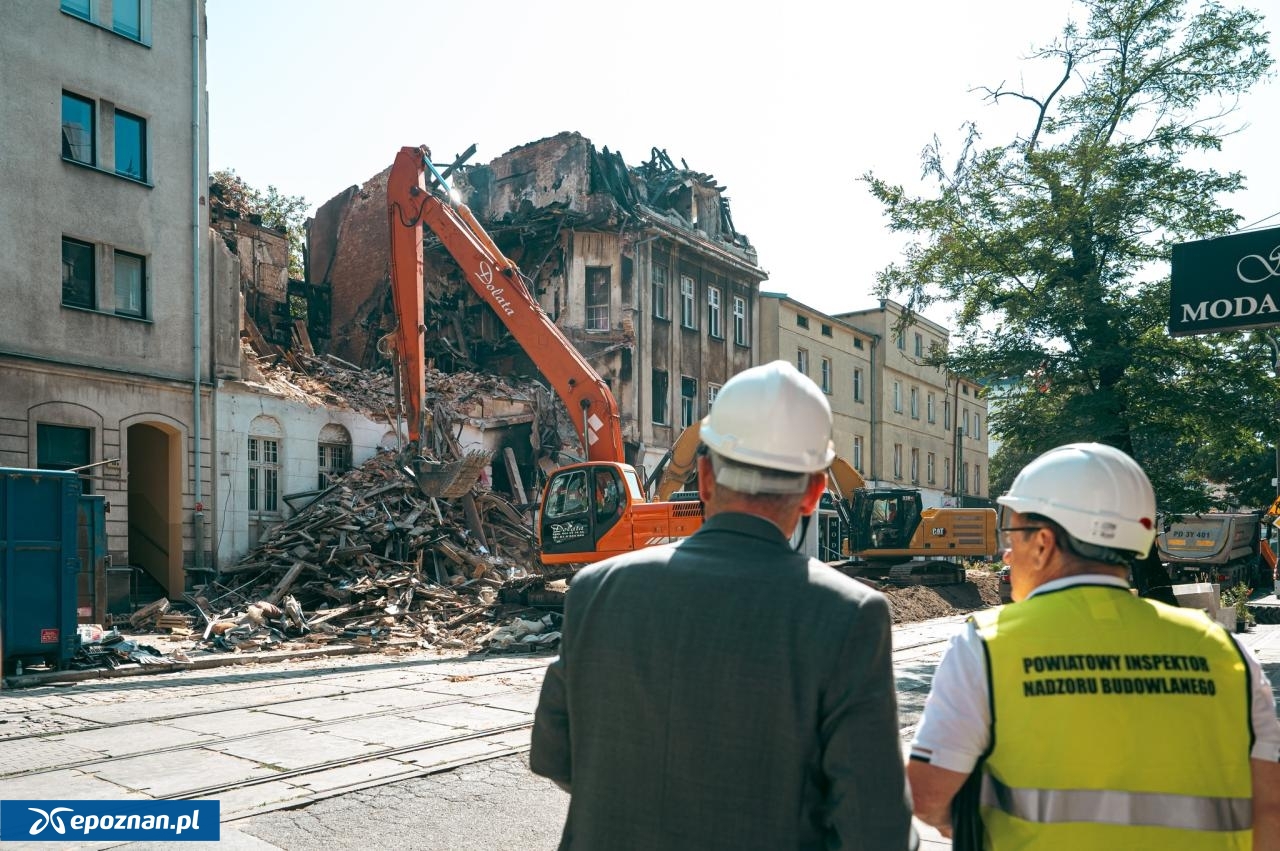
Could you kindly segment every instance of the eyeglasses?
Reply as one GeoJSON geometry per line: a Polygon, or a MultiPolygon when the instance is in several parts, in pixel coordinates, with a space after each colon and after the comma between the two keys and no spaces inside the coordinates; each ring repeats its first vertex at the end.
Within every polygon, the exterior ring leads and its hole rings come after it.
{"type": "Polygon", "coordinates": [[[1010,547],[1008,533],[1015,532],[1022,532],[1040,530],[1048,527],[1039,524],[1035,526],[1018,526],[998,528],[999,538],[999,544],[1002,548],[1006,548],[1010,547]]]}

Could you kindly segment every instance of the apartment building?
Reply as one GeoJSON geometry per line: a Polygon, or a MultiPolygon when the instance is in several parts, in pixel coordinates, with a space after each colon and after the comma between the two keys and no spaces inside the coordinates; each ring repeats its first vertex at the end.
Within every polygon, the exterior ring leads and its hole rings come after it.
{"type": "Polygon", "coordinates": [[[837,452],[865,476],[868,472],[874,437],[872,410],[874,397],[877,336],[801,303],[781,293],[760,292],[760,325],[762,330],[759,351],[761,364],[778,359],[789,361],[818,384],[827,395],[833,413],[833,437],[837,452]]]}
{"type": "Polygon", "coordinates": [[[927,363],[934,349],[945,351],[950,337],[946,328],[914,313],[904,325],[904,307],[887,299],[874,308],[837,314],[833,317],[867,331],[880,341],[870,408],[871,425],[870,450],[865,476],[872,485],[919,487],[925,506],[957,505],[966,497],[987,497],[988,454],[986,426],[987,403],[979,383],[927,363]]]}
{"type": "Polygon", "coordinates": [[[238,316],[231,260],[210,244],[203,198],[207,181],[204,0],[16,0],[5,5],[5,25],[0,31],[0,255],[5,258],[0,278],[0,465],[81,471],[86,491],[106,497],[108,549],[116,566],[134,565],[166,594],[179,595],[209,560],[203,518],[211,487],[211,389],[214,372],[237,370],[238,340],[212,338],[219,317],[238,316]]]}

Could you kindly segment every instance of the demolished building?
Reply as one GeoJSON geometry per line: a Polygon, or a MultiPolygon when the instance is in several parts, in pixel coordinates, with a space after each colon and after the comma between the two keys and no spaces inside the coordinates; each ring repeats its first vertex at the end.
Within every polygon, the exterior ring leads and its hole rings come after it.
{"type": "MultiPolygon", "coordinates": [[[[734,228],[725,191],[713,176],[675,165],[666,153],[654,148],[649,160],[635,167],[576,132],[567,132],[513,149],[487,164],[469,165],[467,155],[439,166],[499,247],[527,275],[539,304],[608,384],[619,404],[627,462],[652,470],[683,428],[703,417],[723,381],[754,362],[756,298],[766,276],[748,239],[734,228]]],[[[327,316],[314,317],[308,326],[315,349],[370,369],[386,363],[378,342],[395,326],[389,282],[388,170],[322,204],[307,227],[307,273],[311,288],[327,304],[327,316]]],[[[423,248],[428,360],[442,371],[466,370],[507,376],[536,375],[536,368],[497,317],[472,291],[439,240],[428,234],[423,248]]],[[[539,463],[565,463],[585,456],[562,429],[509,441],[530,488],[536,487],[539,463]]]]}

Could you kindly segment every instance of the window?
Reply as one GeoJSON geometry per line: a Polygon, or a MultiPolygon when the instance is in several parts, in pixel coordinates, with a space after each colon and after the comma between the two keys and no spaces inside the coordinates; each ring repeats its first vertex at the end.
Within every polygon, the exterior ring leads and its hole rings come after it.
{"type": "Polygon", "coordinates": [[[271,513],[278,513],[279,479],[279,441],[274,439],[250,436],[248,440],[248,508],[250,512],[271,513]]]}
{"type": "Polygon", "coordinates": [[[115,173],[143,181],[147,179],[147,166],[146,123],[145,119],[116,110],[114,127],[115,137],[115,173]]]}
{"type": "Polygon", "coordinates": [[[970,392],[968,384],[961,384],[961,388],[964,395],[968,396],[970,392]]]}
{"type": "Polygon", "coordinates": [[[718,384],[708,384],[708,408],[713,405],[722,386],[718,384]]]}
{"type": "MultiPolygon", "coordinates": [[[[49,470],[69,470],[91,464],[93,451],[92,430],[85,428],[38,423],[36,432],[37,442],[37,468],[49,470]]],[[[92,479],[86,476],[81,478],[82,492],[86,494],[91,493],[92,479]]]]}
{"type": "Polygon", "coordinates": [[[852,384],[853,398],[855,402],[863,402],[863,371],[860,367],[853,370],[853,380],[852,384]]]}
{"type": "Polygon", "coordinates": [[[913,386],[910,390],[910,416],[914,419],[919,419],[919,389],[913,386]]]}
{"type": "Polygon", "coordinates": [[[933,393],[927,394],[926,406],[927,423],[936,423],[935,410],[935,397],[933,393]]]}
{"type": "Polygon", "coordinates": [[[324,426],[318,436],[317,449],[318,475],[318,488],[323,489],[328,487],[341,477],[351,466],[351,439],[349,433],[343,426],[331,423],[324,426]]]}
{"type": "Polygon", "coordinates": [[[809,329],[809,317],[801,315],[796,315],[796,323],[797,327],[804,329],[809,329]]]}
{"type": "Polygon", "coordinates": [[[62,0],[61,5],[61,10],[87,20],[91,20],[91,7],[90,0],[62,0]]]}
{"type": "Polygon", "coordinates": [[[914,333],[914,355],[917,357],[922,357],[923,353],[923,338],[921,333],[914,333]]]}
{"type": "Polygon", "coordinates": [[[905,330],[899,330],[896,335],[895,341],[897,349],[905,351],[905,330]]]}
{"type": "Polygon", "coordinates": [[[95,106],[94,101],[63,91],[62,96],[62,158],[89,165],[96,165],[95,106]]]}
{"type": "Polygon", "coordinates": [[[919,449],[913,447],[910,452],[910,478],[913,483],[919,483],[920,461],[919,449]]]}
{"type": "Polygon", "coordinates": [[[609,309],[610,271],[608,267],[586,267],[586,320],[585,327],[587,331],[608,331],[610,326],[609,309]]]}
{"type": "Polygon", "coordinates": [[[901,413],[903,409],[902,404],[902,400],[901,385],[899,381],[893,381],[893,410],[897,413],[901,413]]]}
{"type": "Polygon", "coordinates": [[[822,336],[829,337],[833,337],[833,332],[831,324],[822,323],[820,331],[822,336]]]}
{"type": "Polygon", "coordinates": [[[807,349],[803,348],[797,348],[796,365],[798,371],[806,375],[808,374],[809,354],[807,349]]]}
{"type": "MultiPolygon", "coordinates": [[[[145,318],[147,310],[147,262],[145,257],[119,250],[112,253],[111,277],[104,282],[104,291],[111,294],[103,308],[112,310],[118,315],[145,318]]],[[[96,245],[64,236],[62,240],[63,281],[62,304],[66,306],[95,310],[99,309],[97,294],[98,282],[96,263],[98,251],[96,245]]]]}
{"type": "Polygon", "coordinates": [[[554,476],[548,485],[546,499],[546,516],[551,519],[582,514],[588,509],[587,475],[585,470],[575,470],[564,474],[554,476]]]}
{"type": "Polygon", "coordinates": [[[113,30],[119,34],[135,40],[142,40],[142,0],[113,0],[112,8],[113,30]]]}
{"type": "Polygon", "coordinates": [[[951,415],[950,400],[944,400],[943,410],[944,416],[944,430],[951,430],[951,415]]]}
{"type": "Polygon", "coordinates": [[[668,402],[669,396],[668,375],[667,371],[655,369],[652,375],[652,421],[656,424],[669,424],[668,402]]]}
{"type": "Polygon", "coordinates": [[[687,328],[696,328],[696,307],[694,279],[686,275],[680,275],[680,281],[681,293],[682,325],[687,328]]]}
{"type": "Polygon", "coordinates": [[[708,333],[712,338],[723,338],[721,316],[721,290],[717,287],[708,287],[708,333]]]}
{"type": "Polygon", "coordinates": [[[864,440],[862,436],[855,436],[853,439],[853,451],[852,464],[855,469],[861,472],[863,469],[863,452],[864,440]]]}
{"type": "Polygon", "coordinates": [[[970,421],[970,413],[968,409],[964,409],[963,414],[963,420],[962,435],[969,435],[970,433],[969,425],[970,421]]]}
{"type": "Polygon", "coordinates": [[[681,376],[681,427],[690,427],[697,419],[697,380],[686,376],[681,376]]]}
{"type": "Polygon", "coordinates": [[[652,286],[653,314],[655,318],[668,319],[669,313],[668,268],[664,265],[653,265],[652,270],[652,286]]]}
{"type": "Polygon", "coordinates": [[[903,470],[903,461],[902,444],[894,444],[893,457],[893,476],[897,479],[901,479],[903,470]]]}
{"type": "Polygon", "coordinates": [[[62,303],[70,307],[82,307],[92,310],[99,305],[94,292],[94,282],[98,279],[94,272],[94,254],[93,245],[63,236],[62,241],[62,303]]]}
{"type": "Polygon", "coordinates": [[[621,508],[621,482],[617,471],[606,467],[597,467],[594,472],[595,518],[598,530],[602,530],[611,526],[621,508]]]}
{"type": "Polygon", "coordinates": [[[963,462],[959,491],[961,493],[969,493],[969,462],[963,462]]]}
{"type": "Polygon", "coordinates": [[[935,483],[936,466],[934,453],[928,453],[926,460],[926,468],[927,482],[931,484],[935,483]]]}
{"type": "Polygon", "coordinates": [[[974,430],[972,434],[975,440],[981,438],[980,416],[976,411],[973,418],[973,426],[974,430]]]}
{"type": "Polygon", "coordinates": [[[976,496],[981,494],[981,483],[980,466],[976,464],[973,469],[974,478],[973,479],[973,492],[976,496]]]}
{"type": "Polygon", "coordinates": [[[146,310],[146,262],[143,257],[116,250],[114,268],[115,310],[117,314],[143,318],[146,310]]]}
{"type": "Polygon", "coordinates": [[[854,338],[854,348],[860,350],[864,348],[864,341],[860,338],[854,338]]]}
{"type": "Polygon", "coordinates": [[[318,448],[318,488],[326,488],[342,475],[349,467],[349,458],[350,446],[319,443],[318,448]]]}
{"type": "Polygon", "coordinates": [[[832,363],[829,357],[822,357],[820,366],[821,372],[821,387],[824,393],[830,394],[832,381],[832,363]]]}
{"type": "Polygon", "coordinates": [[[741,297],[735,296],[733,300],[734,332],[734,342],[739,345],[747,345],[748,329],[746,315],[746,300],[741,297]]]}
{"type": "Polygon", "coordinates": [[[944,459],[944,489],[953,489],[952,474],[952,462],[950,458],[944,459]]]}

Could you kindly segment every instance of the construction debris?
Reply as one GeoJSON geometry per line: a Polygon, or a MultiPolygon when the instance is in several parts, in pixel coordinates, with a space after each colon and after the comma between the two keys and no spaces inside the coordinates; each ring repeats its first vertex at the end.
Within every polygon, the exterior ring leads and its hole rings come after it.
{"type": "Polygon", "coordinates": [[[416,471],[397,454],[384,451],[342,477],[293,517],[272,529],[258,546],[189,597],[203,622],[196,627],[205,642],[220,650],[280,649],[283,644],[315,645],[338,641],[370,645],[399,641],[453,649],[477,649],[490,643],[495,634],[494,618],[530,608],[503,602],[501,590],[508,581],[537,576],[536,544],[525,515],[498,494],[473,487],[453,501],[428,496],[419,488],[416,471]]]}

